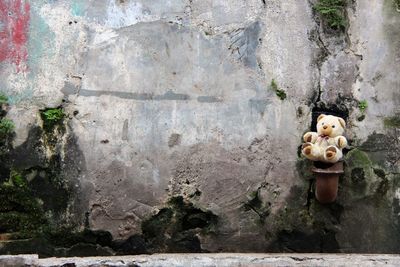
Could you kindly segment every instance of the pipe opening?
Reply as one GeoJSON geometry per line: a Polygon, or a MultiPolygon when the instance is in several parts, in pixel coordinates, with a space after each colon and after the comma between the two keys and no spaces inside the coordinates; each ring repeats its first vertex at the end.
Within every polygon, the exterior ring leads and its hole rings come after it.
{"type": "Polygon", "coordinates": [[[322,169],[326,169],[330,168],[335,164],[331,163],[327,163],[318,161],[314,161],[316,162],[313,162],[315,168],[322,169]]]}

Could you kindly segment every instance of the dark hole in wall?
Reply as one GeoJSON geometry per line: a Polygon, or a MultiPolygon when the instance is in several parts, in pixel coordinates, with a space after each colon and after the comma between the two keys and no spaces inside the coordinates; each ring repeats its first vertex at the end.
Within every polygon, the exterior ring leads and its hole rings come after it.
{"type": "Polygon", "coordinates": [[[209,214],[202,212],[192,212],[194,213],[189,213],[186,215],[184,217],[182,221],[182,226],[183,230],[186,230],[198,228],[203,228],[210,224],[211,219],[212,219],[209,215],[209,214]]]}
{"type": "Polygon", "coordinates": [[[347,108],[343,105],[326,105],[323,103],[316,105],[312,110],[312,118],[311,131],[317,132],[316,126],[317,124],[317,119],[321,114],[330,115],[336,116],[342,118],[347,122],[347,120],[349,116],[349,112],[347,108]]]}
{"type": "Polygon", "coordinates": [[[7,181],[9,176],[10,176],[10,171],[9,166],[8,166],[2,162],[1,157],[0,160],[0,183],[6,182],[7,181]]]}
{"type": "Polygon", "coordinates": [[[272,245],[272,251],[286,252],[305,253],[333,253],[339,251],[339,245],[335,237],[335,233],[329,230],[325,229],[320,232],[313,232],[309,233],[303,232],[296,230],[290,231],[284,230],[279,232],[277,241],[272,245]]]}
{"type": "Polygon", "coordinates": [[[313,163],[316,168],[322,169],[326,169],[331,167],[335,164],[322,162],[316,161],[314,162],[313,163]]]}

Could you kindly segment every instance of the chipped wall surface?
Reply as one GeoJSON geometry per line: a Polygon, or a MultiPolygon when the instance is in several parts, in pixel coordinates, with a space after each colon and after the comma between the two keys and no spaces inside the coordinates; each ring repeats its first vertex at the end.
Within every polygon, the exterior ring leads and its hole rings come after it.
{"type": "Polygon", "coordinates": [[[219,218],[213,233],[195,233],[202,251],[382,252],[398,252],[399,202],[399,156],[395,153],[399,148],[400,64],[400,15],[391,0],[352,1],[345,10],[349,24],[343,32],[327,30],[312,5],[317,1],[239,0],[177,0],[173,1],[117,0],[84,1],[0,0],[0,70],[0,90],[10,98],[8,116],[16,123],[15,149],[29,142],[32,128],[42,125],[39,109],[62,107],[66,113],[67,135],[71,136],[73,145],[65,141],[66,161],[65,179],[72,181],[77,190],[71,201],[69,214],[77,225],[110,232],[115,240],[143,234],[143,222],[160,213],[172,197],[180,196],[199,209],[210,212],[219,218]],[[307,175],[307,164],[298,154],[302,134],[310,129],[313,110],[338,112],[347,118],[347,135],[351,144],[337,202],[328,206],[319,205],[313,197],[313,184],[307,175]],[[281,100],[271,86],[273,79],[288,98],[281,100]],[[357,165],[355,149],[369,160],[357,165]],[[365,111],[359,109],[360,100],[369,103],[365,111]]]}

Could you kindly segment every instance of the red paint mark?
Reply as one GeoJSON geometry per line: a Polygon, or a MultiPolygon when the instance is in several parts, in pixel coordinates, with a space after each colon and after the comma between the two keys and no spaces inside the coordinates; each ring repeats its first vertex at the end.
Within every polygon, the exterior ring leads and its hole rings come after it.
{"type": "Polygon", "coordinates": [[[26,62],[28,54],[26,44],[28,39],[28,35],[30,15],[30,6],[28,0],[0,0],[0,62],[7,61],[17,65],[17,72],[26,70],[26,64],[20,64],[26,62]]]}

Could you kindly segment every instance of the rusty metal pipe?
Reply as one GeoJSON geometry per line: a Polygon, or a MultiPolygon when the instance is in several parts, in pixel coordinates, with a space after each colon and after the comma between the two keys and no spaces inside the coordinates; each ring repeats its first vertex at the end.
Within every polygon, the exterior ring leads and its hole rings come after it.
{"type": "Polygon", "coordinates": [[[316,198],[320,203],[325,204],[331,203],[335,201],[337,197],[339,177],[343,172],[343,163],[344,162],[340,161],[332,165],[313,167],[312,172],[316,174],[316,187],[315,194],[316,198]]]}

